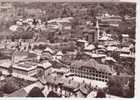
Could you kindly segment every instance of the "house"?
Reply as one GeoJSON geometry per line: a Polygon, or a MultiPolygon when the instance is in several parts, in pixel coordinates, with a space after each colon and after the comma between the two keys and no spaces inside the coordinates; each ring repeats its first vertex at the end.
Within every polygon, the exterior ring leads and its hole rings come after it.
{"type": "Polygon", "coordinates": [[[88,45],[88,41],[83,39],[79,39],[78,38],[77,43],[76,45],[82,49],[84,49],[86,45],[87,46],[88,45]]]}
{"type": "Polygon", "coordinates": [[[9,74],[9,71],[8,71],[12,63],[11,60],[7,59],[2,59],[4,60],[0,60],[0,69],[2,73],[3,74],[9,75],[7,74],[9,74]]]}
{"type": "Polygon", "coordinates": [[[91,52],[84,52],[84,54],[89,56],[90,58],[94,59],[99,62],[102,62],[100,61],[106,57],[106,54],[102,54],[94,52],[93,53],[91,52]]]}
{"type": "Polygon", "coordinates": [[[73,79],[74,78],[69,78],[64,76],[60,76],[55,74],[51,74],[49,75],[44,79],[46,79],[45,83],[42,83],[46,86],[45,87],[44,93],[49,94],[50,91],[52,91],[58,95],[61,95],[63,97],[70,97],[75,96],[73,97],[77,96],[75,97],[80,97],[82,95],[86,95],[84,96],[88,95],[89,92],[90,94],[91,88],[90,89],[89,85],[82,83],[81,84],[73,79]],[[81,92],[81,95],[80,94],[81,92]]]}
{"type": "Polygon", "coordinates": [[[87,98],[95,98],[97,94],[97,91],[94,90],[90,92],[87,96],[87,98]]]}
{"type": "Polygon", "coordinates": [[[55,59],[60,60],[62,60],[63,55],[65,55],[61,52],[63,51],[58,51],[55,56],[55,59]]]}
{"type": "Polygon", "coordinates": [[[78,52],[75,48],[74,50],[70,50],[64,51],[65,53],[62,59],[63,62],[70,62],[71,59],[75,59],[78,52]]]}
{"type": "Polygon", "coordinates": [[[67,97],[69,97],[73,95],[75,95],[74,89],[78,88],[80,85],[80,84],[72,79],[63,79],[63,83],[64,82],[62,86],[64,87],[62,88],[66,91],[64,91],[64,95],[67,97]]]}
{"type": "Polygon", "coordinates": [[[50,20],[46,23],[48,23],[47,27],[54,29],[59,29],[62,33],[64,30],[64,34],[66,30],[67,31],[71,30],[72,26],[71,25],[71,20],[73,20],[73,17],[67,17],[65,18],[58,18],[50,20]]]}
{"type": "Polygon", "coordinates": [[[135,54],[122,54],[124,53],[120,54],[120,58],[129,59],[135,59],[135,54]]]}
{"type": "Polygon", "coordinates": [[[104,58],[103,61],[108,64],[111,64],[117,62],[113,57],[108,56],[104,58]]]}
{"type": "Polygon", "coordinates": [[[97,29],[84,29],[83,31],[83,35],[86,41],[88,41],[90,43],[96,42],[95,43],[98,41],[98,34],[96,30],[97,29]]]}
{"type": "Polygon", "coordinates": [[[36,63],[30,62],[26,61],[28,62],[19,62],[13,65],[12,70],[13,70],[13,74],[18,77],[18,76],[21,77],[21,76],[26,77],[30,77],[35,75],[36,73],[37,75],[37,68],[36,63]]]}
{"type": "Polygon", "coordinates": [[[72,62],[70,68],[70,72],[74,73],[75,76],[86,78],[93,80],[102,81],[106,82],[108,81],[108,77],[112,75],[112,72],[109,66],[103,64],[99,64],[96,60],[92,59],[88,60],[84,61],[86,60],[77,60],[72,62]]]}
{"type": "Polygon", "coordinates": [[[129,42],[129,35],[127,34],[122,34],[122,43],[126,43],[129,42]]]}
{"type": "Polygon", "coordinates": [[[10,17],[8,16],[15,16],[16,15],[16,11],[14,6],[10,3],[5,2],[1,2],[0,5],[0,12],[2,17],[6,16],[10,17]]]}
{"type": "Polygon", "coordinates": [[[41,16],[43,13],[43,11],[41,9],[37,8],[36,9],[32,8],[25,8],[25,10],[24,10],[27,15],[29,16],[33,15],[37,17],[41,16]]]}
{"type": "Polygon", "coordinates": [[[102,23],[106,22],[107,23],[110,25],[115,24],[117,24],[122,21],[122,18],[119,16],[111,15],[113,16],[105,16],[100,19],[102,23]]]}
{"type": "Polygon", "coordinates": [[[38,65],[37,63],[37,70],[38,78],[42,83],[46,83],[46,82],[45,78],[52,73],[52,64],[47,60],[43,60],[45,61],[41,61],[38,65]]]}
{"type": "Polygon", "coordinates": [[[91,87],[84,83],[83,83],[80,85],[81,86],[75,89],[74,90],[75,96],[78,97],[87,97],[87,96],[91,91],[92,90],[91,87]]]}
{"type": "Polygon", "coordinates": [[[59,76],[51,74],[52,75],[48,75],[45,79],[46,79],[45,83],[42,83],[45,85],[46,91],[43,91],[49,93],[51,91],[55,92],[56,94],[64,96],[64,97],[68,97],[72,95],[73,94],[73,90],[78,87],[78,83],[70,79],[66,78],[62,76],[59,76]]]}
{"type": "Polygon", "coordinates": [[[90,44],[88,45],[84,48],[84,51],[91,52],[92,52],[93,49],[94,51],[95,47],[93,44],[90,44]]]}
{"type": "Polygon", "coordinates": [[[46,53],[47,52],[51,54],[54,54],[54,50],[48,47],[46,47],[43,51],[43,53],[46,53]]]}

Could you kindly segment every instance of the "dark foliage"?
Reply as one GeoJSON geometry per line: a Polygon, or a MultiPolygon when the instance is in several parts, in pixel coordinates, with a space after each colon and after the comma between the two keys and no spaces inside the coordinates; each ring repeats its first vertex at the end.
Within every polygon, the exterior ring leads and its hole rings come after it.
{"type": "Polygon", "coordinates": [[[106,96],[106,94],[104,90],[102,89],[98,89],[97,92],[96,98],[105,98],[106,96]]]}
{"type": "Polygon", "coordinates": [[[29,93],[27,97],[45,97],[40,88],[36,87],[34,87],[29,93]]]}
{"type": "Polygon", "coordinates": [[[51,90],[47,96],[48,97],[62,97],[56,93],[52,91],[51,90]]]}

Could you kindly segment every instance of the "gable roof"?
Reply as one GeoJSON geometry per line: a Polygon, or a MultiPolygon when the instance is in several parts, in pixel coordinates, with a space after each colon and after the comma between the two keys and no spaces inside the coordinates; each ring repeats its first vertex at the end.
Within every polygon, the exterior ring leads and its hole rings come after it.
{"type": "Polygon", "coordinates": [[[77,67],[79,68],[83,67],[87,67],[94,68],[98,71],[110,73],[112,73],[111,70],[108,65],[100,64],[95,60],[93,59],[89,59],[91,60],[77,60],[72,62],[71,65],[73,67],[77,67]]]}
{"type": "Polygon", "coordinates": [[[53,49],[52,49],[48,47],[46,47],[44,51],[44,52],[48,52],[52,54],[54,53],[53,49]]]}
{"type": "Polygon", "coordinates": [[[60,77],[49,75],[48,75],[45,81],[44,82],[44,83],[48,83],[56,85],[61,84],[62,84],[63,87],[73,90],[73,89],[78,88],[80,84],[77,82],[71,79],[66,78],[64,77],[60,77]]]}
{"type": "Polygon", "coordinates": [[[64,54],[63,55],[62,51],[59,51],[55,54],[58,56],[63,56],[64,54]]]}
{"type": "Polygon", "coordinates": [[[78,88],[80,84],[77,82],[71,79],[64,79],[66,80],[62,80],[64,81],[64,85],[63,86],[67,88],[72,89],[78,88]]]}
{"type": "Polygon", "coordinates": [[[80,91],[81,91],[81,93],[85,94],[83,95],[87,95],[91,92],[91,88],[86,84],[84,83],[80,85],[80,87],[74,90],[75,92],[80,91]]]}
{"type": "Polygon", "coordinates": [[[52,66],[52,64],[47,60],[43,60],[45,61],[40,62],[38,65],[45,69],[46,69],[52,66]]]}

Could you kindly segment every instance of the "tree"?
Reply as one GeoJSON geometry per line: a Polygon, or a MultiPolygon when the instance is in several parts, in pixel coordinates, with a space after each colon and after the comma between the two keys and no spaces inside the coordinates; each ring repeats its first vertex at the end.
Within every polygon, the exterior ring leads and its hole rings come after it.
{"type": "Polygon", "coordinates": [[[108,89],[108,93],[114,95],[124,97],[124,90],[123,86],[124,88],[124,83],[120,78],[116,76],[117,77],[110,77],[108,83],[107,81],[108,89]]]}
{"type": "Polygon", "coordinates": [[[97,92],[96,98],[105,98],[106,96],[106,94],[104,90],[102,89],[98,89],[97,92]]]}
{"type": "Polygon", "coordinates": [[[45,97],[40,88],[36,87],[32,88],[32,89],[27,96],[28,97],[45,97]]]}
{"type": "Polygon", "coordinates": [[[48,97],[62,97],[56,93],[52,91],[51,90],[47,96],[48,97]]]}
{"type": "Polygon", "coordinates": [[[18,88],[19,90],[19,86],[16,81],[16,80],[12,78],[8,78],[7,80],[6,78],[6,83],[2,88],[3,92],[9,94],[17,90],[18,88]]]}
{"type": "Polygon", "coordinates": [[[4,95],[3,91],[0,91],[0,97],[3,97],[4,95]]]}
{"type": "Polygon", "coordinates": [[[129,97],[134,97],[135,90],[134,83],[135,79],[134,81],[134,77],[130,79],[129,86],[129,97]]]}
{"type": "Polygon", "coordinates": [[[93,17],[91,18],[95,20],[92,21],[95,21],[97,16],[101,16],[104,12],[104,7],[100,4],[95,5],[97,6],[90,6],[92,7],[88,8],[88,11],[87,11],[90,17],[93,17]]]}

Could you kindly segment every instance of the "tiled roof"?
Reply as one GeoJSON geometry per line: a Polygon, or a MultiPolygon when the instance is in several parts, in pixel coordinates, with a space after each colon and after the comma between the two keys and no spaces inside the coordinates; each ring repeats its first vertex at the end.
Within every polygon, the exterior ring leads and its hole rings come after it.
{"type": "Polygon", "coordinates": [[[105,60],[110,61],[116,62],[116,60],[112,57],[106,57],[105,60]]]}
{"type": "Polygon", "coordinates": [[[78,88],[80,84],[77,82],[72,80],[72,79],[68,79],[64,81],[64,87],[66,87],[72,89],[78,88]]]}
{"type": "Polygon", "coordinates": [[[95,46],[91,44],[87,46],[83,49],[87,50],[91,50],[95,49],[95,46]]]}
{"type": "Polygon", "coordinates": [[[46,53],[42,53],[41,58],[45,58],[50,60],[53,59],[52,55],[50,53],[44,52],[46,53]]]}
{"type": "Polygon", "coordinates": [[[0,66],[2,67],[9,68],[12,62],[8,59],[2,59],[4,60],[0,60],[0,66]]]}
{"type": "Polygon", "coordinates": [[[44,52],[48,52],[52,54],[54,53],[54,50],[48,47],[44,50],[44,52]]]}
{"type": "Polygon", "coordinates": [[[60,56],[64,56],[63,55],[62,51],[58,51],[56,55],[60,56]]]}
{"type": "Polygon", "coordinates": [[[79,87],[79,83],[71,79],[69,79],[62,77],[57,77],[50,75],[46,78],[46,82],[52,84],[56,85],[61,84],[62,84],[65,88],[74,89],[79,87]]]}
{"type": "Polygon", "coordinates": [[[72,62],[71,66],[79,68],[86,66],[84,67],[89,67],[94,68],[99,71],[111,73],[111,70],[108,65],[100,64],[95,60],[93,59],[89,59],[91,60],[77,60],[72,62]]]}
{"type": "Polygon", "coordinates": [[[87,95],[91,92],[91,88],[87,85],[84,83],[82,84],[81,84],[79,88],[75,89],[75,92],[79,90],[84,94],[87,95]]]}
{"type": "Polygon", "coordinates": [[[53,65],[47,60],[43,60],[45,61],[40,62],[38,65],[46,69],[47,68],[48,68],[53,65]]]}

